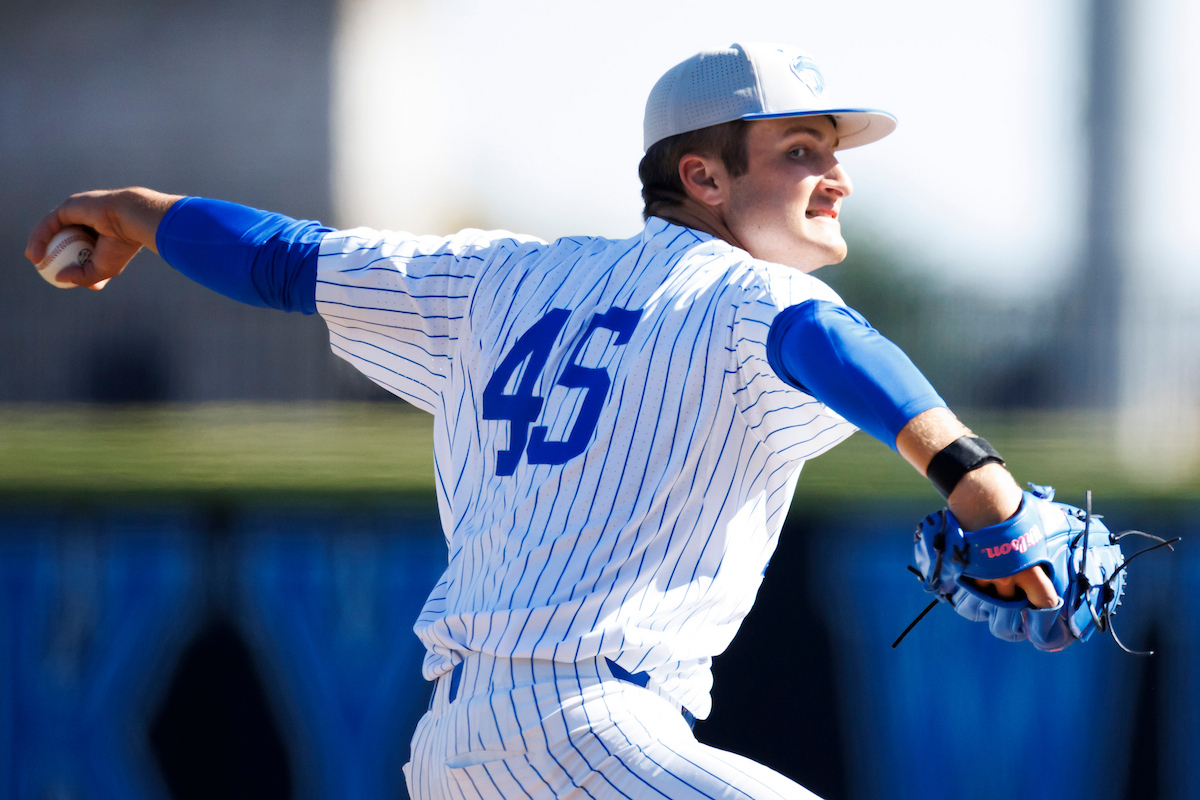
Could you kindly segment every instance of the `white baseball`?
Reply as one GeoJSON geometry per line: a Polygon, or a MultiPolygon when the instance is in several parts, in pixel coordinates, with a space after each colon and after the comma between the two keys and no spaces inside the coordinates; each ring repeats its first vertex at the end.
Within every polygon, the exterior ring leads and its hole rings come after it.
{"type": "Polygon", "coordinates": [[[58,281],[57,277],[61,270],[70,266],[81,266],[91,260],[97,242],[84,228],[77,226],[66,226],[51,239],[47,246],[46,255],[37,266],[38,273],[47,281],[58,288],[76,288],[76,284],[58,281]]]}

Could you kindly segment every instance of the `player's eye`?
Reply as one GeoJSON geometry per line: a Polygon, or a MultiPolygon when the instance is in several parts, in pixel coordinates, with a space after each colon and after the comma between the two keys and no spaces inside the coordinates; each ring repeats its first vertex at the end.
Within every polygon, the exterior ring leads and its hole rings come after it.
{"type": "Polygon", "coordinates": [[[803,158],[807,156],[809,152],[807,148],[803,147],[796,147],[789,151],[788,155],[794,158],[803,158]]]}

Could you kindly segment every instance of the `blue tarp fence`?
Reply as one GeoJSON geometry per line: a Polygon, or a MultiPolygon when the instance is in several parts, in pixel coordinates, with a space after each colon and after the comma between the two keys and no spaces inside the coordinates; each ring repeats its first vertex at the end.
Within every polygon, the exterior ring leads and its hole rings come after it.
{"type": "MultiPolygon", "coordinates": [[[[445,545],[435,516],[404,511],[254,510],[227,514],[216,533],[209,514],[188,510],[0,513],[0,800],[66,797],[102,800],[165,800],[173,795],[148,735],[188,643],[214,614],[230,621],[247,645],[281,735],[296,797],[347,800],[405,797],[401,772],[411,728],[426,705],[430,687],[420,677],[421,648],[410,630],[423,600],[445,564],[445,545]]],[[[1200,560],[1185,543],[1176,555],[1150,555],[1131,566],[1130,596],[1116,617],[1118,631],[1131,647],[1156,646],[1154,660],[1126,655],[1105,637],[1054,655],[999,641],[946,608],[936,608],[895,651],[889,645],[929,599],[903,565],[911,562],[912,518],[900,511],[878,513],[850,527],[811,521],[784,531],[809,552],[810,575],[767,578],[804,582],[816,621],[827,629],[846,796],[854,798],[1124,798],[1142,781],[1162,798],[1200,798],[1200,703],[1195,686],[1200,624],[1182,600],[1200,591],[1200,560]],[[1157,754],[1152,774],[1138,774],[1132,755],[1144,736],[1153,736],[1157,754]]],[[[1182,513],[1156,517],[1157,532],[1190,537],[1182,513]]],[[[782,723],[778,736],[822,735],[782,723]]],[[[1144,508],[1122,509],[1120,519],[1144,519],[1144,508]]],[[[803,685],[805,675],[784,675],[782,681],[803,685]]]]}

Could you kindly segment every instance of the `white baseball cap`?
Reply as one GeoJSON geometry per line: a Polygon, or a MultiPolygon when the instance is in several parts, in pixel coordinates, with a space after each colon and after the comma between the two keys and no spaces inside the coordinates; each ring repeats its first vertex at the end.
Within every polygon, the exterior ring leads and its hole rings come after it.
{"type": "Polygon", "coordinates": [[[647,100],[644,122],[644,150],[670,136],[738,119],[750,120],[801,116],[830,115],[835,121],[839,138],[838,150],[874,142],[890,134],[896,127],[896,118],[885,111],[837,105],[827,95],[824,78],[816,62],[802,50],[786,45],[763,43],[736,43],[725,49],[702,51],[671,68],[655,84],[647,100]]]}

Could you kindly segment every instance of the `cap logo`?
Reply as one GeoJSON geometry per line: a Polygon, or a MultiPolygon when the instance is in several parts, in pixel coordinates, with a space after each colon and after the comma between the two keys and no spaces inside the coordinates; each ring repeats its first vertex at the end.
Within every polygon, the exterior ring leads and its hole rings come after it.
{"type": "Polygon", "coordinates": [[[822,94],[825,86],[823,77],[815,61],[803,55],[799,55],[792,60],[790,67],[793,72],[812,94],[818,96],[822,94]]]}

